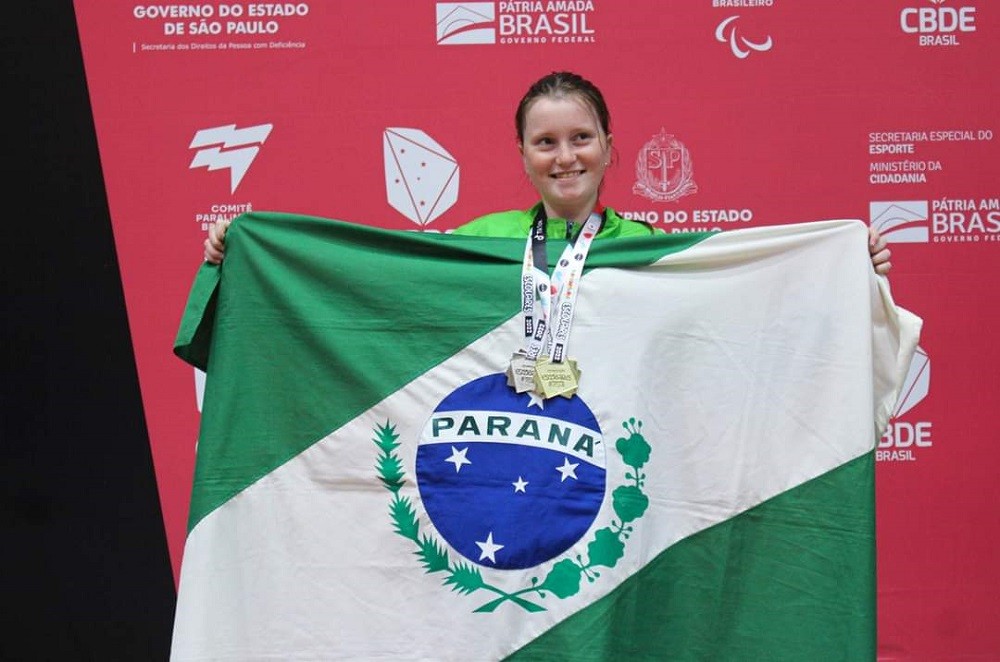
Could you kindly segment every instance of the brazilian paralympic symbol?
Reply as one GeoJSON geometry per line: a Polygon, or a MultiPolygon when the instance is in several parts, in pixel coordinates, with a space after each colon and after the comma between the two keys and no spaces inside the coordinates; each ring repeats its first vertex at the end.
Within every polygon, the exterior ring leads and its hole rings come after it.
{"type": "Polygon", "coordinates": [[[583,555],[579,551],[555,562],[544,578],[532,577],[529,586],[509,592],[490,583],[484,573],[534,568],[559,557],[578,544],[592,527],[605,501],[607,477],[604,440],[595,415],[578,395],[543,400],[531,394],[519,394],[508,386],[506,374],[491,374],[469,382],[444,398],[426,423],[416,451],[415,470],[420,501],[436,531],[421,534],[414,502],[400,493],[407,477],[396,449],[401,445],[391,421],[375,427],[373,441],[380,450],[376,466],[382,484],[391,492],[390,513],[396,533],[412,541],[426,573],[444,572],[444,583],[463,595],[485,590],[495,597],[474,611],[491,612],[508,601],[532,613],[546,608],[525,596],[565,598],[577,594],[582,578],[593,583],[600,575],[599,567],[614,567],[622,557],[635,520],[643,517],[649,500],[642,490],[646,477],[641,469],[649,459],[650,447],[641,433],[642,423],[631,419],[621,424],[627,433],[614,444],[625,466],[624,483],[610,493],[614,516],[607,527],[596,530],[583,555]],[[461,558],[452,562],[449,547],[461,558]]]}

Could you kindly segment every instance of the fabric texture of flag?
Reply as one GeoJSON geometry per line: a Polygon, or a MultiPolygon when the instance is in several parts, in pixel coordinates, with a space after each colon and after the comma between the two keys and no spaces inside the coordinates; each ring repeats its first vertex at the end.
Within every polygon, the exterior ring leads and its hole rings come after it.
{"type": "MultiPolygon", "coordinates": [[[[619,660],[767,660],[874,659],[876,646],[874,451],[917,343],[921,321],[893,303],[887,282],[868,267],[865,224],[847,219],[728,231],[595,241],[581,283],[568,351],[582,371],[578,395],[544,400],[508,388],[504,371],[524,338],[519,299],[524,240],[390,231],[312,217],[251,212],[230,227],[224,267],[204,265],[195,280],[174,348],[179,357],[208,372],[171,656],[173,660],[619,660]]],[[[549,245],[550,262],[563,247],[549,245]]]]}

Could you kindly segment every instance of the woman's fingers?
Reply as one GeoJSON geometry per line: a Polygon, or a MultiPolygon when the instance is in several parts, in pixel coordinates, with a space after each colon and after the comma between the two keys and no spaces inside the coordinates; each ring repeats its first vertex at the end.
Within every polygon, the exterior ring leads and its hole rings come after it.
{"type": "Polygon", "coordinates": [[[204,243],[204,257],[206,261],[215,264],[220,264],[224,256],[225,246],[225,235],[229,227],[230,221],[218,221],[210,226],[208,230],[208,235],[204,243]]]}
{"type": "Polygon", "coordinates": [[[891,256],[891,252],[887,247],[887,242],[874,227],[869,227],[869,250],[873,266],[877,274],[883,275],[887,274],[892,266],[889,260],[891,256]]]}

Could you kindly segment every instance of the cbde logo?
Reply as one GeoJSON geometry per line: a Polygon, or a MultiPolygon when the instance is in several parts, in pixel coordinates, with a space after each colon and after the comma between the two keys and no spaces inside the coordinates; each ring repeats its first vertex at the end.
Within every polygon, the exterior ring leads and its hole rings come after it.
{"type": "Polygon", "coordinates": [[[932,6],[908,7],[901,10],[899,18],[900,28],[904,33],[916,35],[918,46],[960,46],[958,35],[976,32],[976,6],[965,6],[957,8],[944,5],[945,0],[929,0],[932,6]]]}
{"type": "Polygon", "coordinates": [[[900,420],[900,418],[925,398],[929,391],[930,375],[930,363],[928,355],[922,348],[917,346],[887,430],[878,443],[876,454],[876,461],[917,461],[917,450],[933,446],[931,421],[922,421],[900,420]]]}

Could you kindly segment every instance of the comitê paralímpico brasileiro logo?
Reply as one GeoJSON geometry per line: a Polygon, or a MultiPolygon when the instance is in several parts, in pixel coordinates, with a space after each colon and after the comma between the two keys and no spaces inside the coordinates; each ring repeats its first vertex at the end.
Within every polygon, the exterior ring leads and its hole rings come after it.
{"type": "Polygon", "coordinates": [[[535,568],[561,555],[582,540],[596,520],[605,498],[607,473],[603,437],[595,416],[578,395],[543,400],[531,394],[519,394],[509,387],[505,373],[482,376],[456,389],[442,400],[424,427],[416,454],[416,477],[420,500],[443,543],[432,533],[420,533],[415,503],[400,493],[406,478],[394,424],[376,425],[373,440],[379,450],[376,467],[381,481],[391,494],[390,511],[395,531],[418,546],[416,554],[427,573],[444,572],[444,583],[463,595],[485,590],[493,598],[474,611],[490,612],[509,601],[532,613],[546,609],[533,599],[551,594],[563,599],[578,593],[581,580],[599,577],[598,567],[614,567],[622,557],[635,521],[643,516],[650,502],[642,490],[646,477],[642,470],[652,450],[641,433],[642,423],[632,419],[621,423],[627,434],[614,444],[626,468],[624,483],[611,491],[612,518],[608,525],[595,531],[585,554],[558,559],[543,579],[533,577],[529,586],[510,592],[488,582],[485,573],[535,568]],[[448,547],[463,558],[452,561],[448,547]]]}

